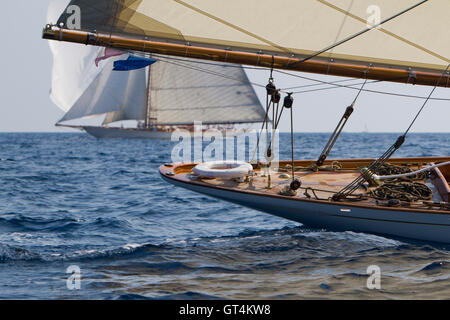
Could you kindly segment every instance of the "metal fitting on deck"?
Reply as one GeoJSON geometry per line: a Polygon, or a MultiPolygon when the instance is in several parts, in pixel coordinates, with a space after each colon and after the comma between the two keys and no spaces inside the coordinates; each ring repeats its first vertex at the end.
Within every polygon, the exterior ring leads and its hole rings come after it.
{"type": "Polygon", "coordinates": [[[378,179],[377,181],[374,176],[374,173],[367,168],[363,168],[360,172],[361,172],[361,176],[368,182],[370,187],[374,187],[382,185],[381,184],[378,179]]]}

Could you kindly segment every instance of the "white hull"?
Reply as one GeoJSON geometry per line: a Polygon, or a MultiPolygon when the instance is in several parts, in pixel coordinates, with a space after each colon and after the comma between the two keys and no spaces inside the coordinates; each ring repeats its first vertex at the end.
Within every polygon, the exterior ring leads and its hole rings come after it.
{"type": "Polygon", "coordinates": [[[409,212],[386,209],[376,209],[345,205],[338,203],[313,201],[265,196],[230,190],[218,189],[205,186],[184,183],[175,179],[162,175],[164,179],[170,183],[193,191],[271,214],[280,217],[301,223],[307,226],[339,231],[351,231],[394,236],[433,242],[450,243],[450,217],[449,213],[409,212]]]}
{"type": "Polygon", "coordinates": [[[115,138],[138,139],[171,139],[172,132],[156,131],[139,129],[135,129],[106,127],[84,126],[82,128],[88,133],[97,138],[115,138]]]}
{"type": "MultiPolygon", "coordinates": [[[[91,135],[99,139],[104,138],[115,138],[138,139],[165,139],[170,140],[173,132],[165,131],[157,131],[141,129],[129,128],[105,127],[87,126],[75,127],[80,128],[84,130],[91,135]]],[[[246,130],[238,130],[226,130],[223,133],[224,137],[233,137],[238,136],[245,133],[246,130]]]]}

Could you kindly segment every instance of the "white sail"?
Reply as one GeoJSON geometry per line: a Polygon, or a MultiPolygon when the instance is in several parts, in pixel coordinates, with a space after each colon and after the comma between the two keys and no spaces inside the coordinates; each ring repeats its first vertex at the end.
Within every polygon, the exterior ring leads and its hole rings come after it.
{"type": "Polygon", "coordinates": [[[217,64],[206,65],[195,63],[188,59],[160,61],[151,66],[151,74],[150,117],[154,119],[153,123],[160,125],[176,125],[191,124],[195,121],[201,121],[205,124],[240,123],[263,122],[265,115],[264,111],[242,67],[236,66],[227,67],[217,64]]]}
{"type": "MultiPolygon", "coordinates": [[[[186,59],[181,61],[160,61],[152,65],[150,105],[152,124],[164,125],[191,124],[196,120],[208,124],[262,122],[265,115],[258,99],[243,69],[237,66],[227,67],[220,65],[201,66],[207,73],[198,70],[191,60],[186,59]]],[[[103,61],[96,67],[95,60],[104,53],[104,48],[60,42],[49,42],[54,58],[51,98],[66,113],[60,122],[106,114],[103,124],[126,120],[145,120],[148,106],[146,69],[124,72],[112,71],[114,61],[128,57],[124,55],[103,61]]],[[[69,0],[55,0],[49,5],[48,22],[56,21],[69,3],[69,0]]]]}
{"type": "MultiPolygon", "coordinates": [[[[281,0],[277,3],[267,0],[234,0],[222,1],[200,0],[147,0],[131,1],[109,0],[72,0],[71,4],[79,6],[83,13],[82,30],[142,37],[146,36],[152,39],[196,46],[269,53],[287,56],[308,56],[373,25],[419,3],[421,0],[356,0],[281,0]]],[[[371,63],[381,66],[392,66],[402,68],[410,68],[440,74],[450,62],[450,32],[448,15],[450,8],[450,0],[429,0],[408,12],[319,56],[324,60],[348,61],[357,65],[367,65],[371,63]]],[[[61,16],[59,22],[64,23],[68,18],[68,14],[61,16]]]]}
{"type": "Polygon", "coordinates": [[[141,120],[145,119],[146,88],[145,69],[126,72],[121,72],[113,71],[113,61],[109,61],[82,95],[60,121],[60,122],[113,112],[118,112],[117,116],[114,117],[113,121],[128,120],[141,120]]]}
{"type": "MultiPolygon", "coordinates": [[[[77,45],[63,42],[48,42],[53,55],[52,86],[50,96],[53,102],[61,109],[67,112],[75,103],[96,77],[100,73],[101,69],[96,67],[93,62],[103,49],[98,47],[77,45]]],[[[63,11],[69,2],[69,0],[55,0],[49,5],[47,21],[56,22],[63,11]]]]}
{"type": "Polygon", "coordinates": [[[103,123],[105,125],[114,122],[128,120],[145,120],[147,113],[147,85],[146,72],[147,68],[130,72],[130,77],[126,85],[126,89],[124,93],[121,108],[117,111],[107,113],[107,114],[103,123]]]}
{"type": "MultiPolygon", "coordinates": [[[[138,120],[145,119],[146,90],[145,70],[139,70],[128,72],[113,72],[113,62],[119,59],[125,59],[127,55],[111,58],[106,61],[101,61],[97,67],[95,63],[96,58],[103,54],[104,48],[59,42],[49,42],[54,58],[52,80],[51,99],[58,107],[67,112],[60,122],[113,112],[117,112],[114,116],[114,121],[133,119],[138,120]]],[[[50,4],[48,12],[48,21],[56,21],[67,5],[70,0],[55,0],[50,4]]]]}

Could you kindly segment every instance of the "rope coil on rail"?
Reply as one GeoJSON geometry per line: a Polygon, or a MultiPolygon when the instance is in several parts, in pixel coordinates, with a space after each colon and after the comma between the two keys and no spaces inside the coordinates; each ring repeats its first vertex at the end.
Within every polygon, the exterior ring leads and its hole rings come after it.
{"type": "MultiPolygon", "coordinates": [[[[393,179],[388,179],[380,186],[373,190],[367,191],[366,196],[374,198],[378,200],[395,200],[408,202],[412,202],[422,200],[430,200],[432,197],[432,190],[424,184],[419,182],[414,182],[414,181],[426,179],[426,172],[421,172],[407,177],[401,177],[393,179]]],[[[383,163],[374,169],[373,174],[384,176],[410,173],[414,171],[409,166],[397,165],[387,163],[383,163]]]]}
{"type": "Polygon", "coordinates": [[[423,183],[411,182],[401,182],[399,183],[385,183],[381,186],[373,190],[368,192],[368,195],[378,200],[391,200],[393,199],[402,201],[411,202],[422,200],[430,200],[432,197],[432,190],[423,183]]]}
{"type": "MultiPolygon", "coordinates": [[[[373,173],[379,176],[388,176],[392,175],[403,174],[413,172],[413,171],[410,167],[398,165],[388,164],[390,163],[384,163],[377,168],[373,170],[373,173]]],[[[412,176],[393,179],[387,179],[386,182],[403,181],[408,181],[423,180],[427,177],[425,172],[421,172],[412,176]]]]}

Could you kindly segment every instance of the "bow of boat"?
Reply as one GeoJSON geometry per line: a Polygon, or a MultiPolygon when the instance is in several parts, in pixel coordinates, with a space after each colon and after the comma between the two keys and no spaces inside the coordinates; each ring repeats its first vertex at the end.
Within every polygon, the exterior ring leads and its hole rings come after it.
{"type": "MultiPolygon", "coordinates": [[[[428,200],[400,201],[392,201],[392,199],[377,199],[369,196],[358,199],[347,199],[340,201],[333,201],[331,197],[360,175],[361,168],[368,166],[374,159],[342,159],[338,160],[327,160],[319,171],[303,170],[295,171],[295,177],[301,180],[303,186],[294,194],[287,195],[283,192],[292,180],[289,174],[292,170],[289,161],[279,162],[277,168],[270,171],[270,177],[265,169],[254,166],[253,175],[249,178],[228,180],[217,178],[203,178],[192,173],[196,163],[180,164],[167,164],[160,167],[160,173],[163,179],[174,185],[213,197],[248,207],[314,227],[345,231],[356,231],[397,236],[422,240],[450,243],[450,208],[449,204],[450,188],[450,165],[434,169],[419,182],[425,185],[431,190],[432,194],[428,200]]],[[[450,161],[450,157],[390,158],[389,164],[405,166],[417,170],[432,164],[450,161]]],[[[364,184],[355,193],[367,195],[376,188],[364,184]]],[[[295,168],[310,167],[312,160],[295,161],[295,168]]]]}

